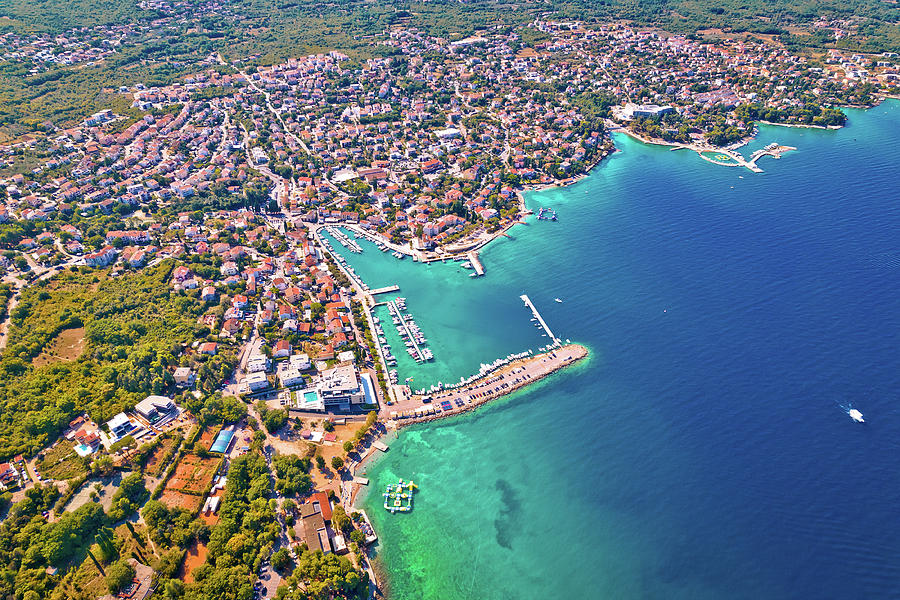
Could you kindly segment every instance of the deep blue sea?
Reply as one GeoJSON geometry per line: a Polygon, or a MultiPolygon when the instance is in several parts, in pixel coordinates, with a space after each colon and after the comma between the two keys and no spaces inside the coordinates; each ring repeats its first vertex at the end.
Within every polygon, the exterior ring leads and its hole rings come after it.
{"type": "Polygon", "coordinates": [[[438,360],[428,367],[401,362],[401,377],[414,376],[415,386],[472,375],[483,361],[544,343],[517,295],[528,293],[557,334],[590,347],[590,359],[533,387],[466,416],[403,430],[384,457],[368,469],[372,491],[366,504],[381,537],[379,560],[389,576],[392,598],[543,599],[837,599],[900,598],[900,102],[891,101],[869,111],[848,110],[849,126],[837,131],[765,127],[745,153],[773,141],[799,148],[780,159],[761,159],[762,174],[709,164],[690,152],[643,145],[617,134],[618,152],[575,186],[528,195],[529,206],[555,208],[559,222],[530,220],[481,254],[488,276],[475,280],[455,264],[422,266],[371,250],[347,258],[371,285],[398,283],[438,360]],[[421,484],[411,515],[389,515],[381,507],[380,487],[399,476],[421,484]],[[854,424],[841,407],[851,403],[865,414],[866,424],[854,424]]]}

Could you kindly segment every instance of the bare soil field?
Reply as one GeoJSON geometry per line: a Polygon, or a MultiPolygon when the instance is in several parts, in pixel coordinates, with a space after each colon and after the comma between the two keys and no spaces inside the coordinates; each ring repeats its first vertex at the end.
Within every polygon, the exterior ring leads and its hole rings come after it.
{"type": "Polygon", "coordinates": [[[35,367],[39,367],[56,362],[69,362],[75,360],[82,354],[85,344],[85,330],[82,326],[78,328],[67,329],[60,332],[44,349],[32,362],[35,367]]]}
{"type": "Polygon", "coordinates": [[[221,463],[221,457],[208,457],[204,458],[191,454],[186,454],[176,468],[175,472],[166,485],[166,490],[179,490],[187,492],[202,493],[206,491],[211,484],[216,471],[221,463]]]}
{"type": "Polygon", "coordinates": [[[155,449],[148,459],[145,468],[145,472],[149,475],[155,477],[160,475],[162,470],[168,465],[162,463],[161,461],[174,446],[178,441],[174,438],[170,439],[163,439],[155,449]]]}
{"type": "Polygon", "coordinates": [[[198,541],[194,541],[187,549],[184,561],[178,575],[185,583],[189,583],[193,582],[192,571],[197,567],[201,565],[205,562],[207,554],[207,550],[206,546],[198,541]]]}
{"type": "Polygon", "coordinates": [[[199,510],[203,503],[204,497],[186,494],[172,489],[166,488],[160,497],[160,501],[170,508],[183,508],[195,513],[199,510]]]}
{"type": "Polygon", "coordinates": [[[199,439],[196,443],[196,447],[202,447],[208,450],[214,440],[220,429],[219,427],[209,427],[204,430],[199,439]]]}

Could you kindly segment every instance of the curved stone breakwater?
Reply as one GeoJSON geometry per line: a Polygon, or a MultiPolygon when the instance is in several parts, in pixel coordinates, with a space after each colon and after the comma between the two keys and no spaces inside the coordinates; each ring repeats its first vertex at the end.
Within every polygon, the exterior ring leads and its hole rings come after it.
{"type": "Polygon", "coordinates": [[[418,394],[384,409],[383,412],[388,412],[388,418],[398,427],[430,421],[470,411],[487,402],[514,392],[582,359],[588,355],[588,350],[584,346],[577,344],[566,344],[541,353],[516,360],[465,385],[429,394],[418,394]],[[429,398],[430,402],[423,402],[429,398]]]}

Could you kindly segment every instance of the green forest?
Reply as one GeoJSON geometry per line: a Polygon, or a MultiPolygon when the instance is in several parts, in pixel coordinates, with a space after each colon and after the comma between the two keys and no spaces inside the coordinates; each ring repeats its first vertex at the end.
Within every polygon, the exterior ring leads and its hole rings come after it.
{"type": "Polygon", "coordinates": [[[100,424],[121,410],[129,408],[148,394],[171,392],[174,383],[171,373],[175,366],[190,365],[198,369],[198,388],[212,392],[233,369],[233,357],[227,351],[211,357],[185,353],[185,347],[210,332],[196,321],[208,307],[194,296],[171,291],[169,277],[173,261],[114,279],[105,271],[79,270],[62,272],[50,280],[23,290],[20,303],[11,313],[10,340],[0,359],[0,460],[21,453],[32,455],[55,438],[75,416],[85,411],[100,424]],[[83,346],[80,355],[53,342],[60,336],[83,346]]]}

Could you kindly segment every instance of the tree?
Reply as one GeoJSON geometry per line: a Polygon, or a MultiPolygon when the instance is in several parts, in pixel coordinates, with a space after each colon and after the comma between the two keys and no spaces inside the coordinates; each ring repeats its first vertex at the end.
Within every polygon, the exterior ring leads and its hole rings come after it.
{"type": "Polygon", "coordinates": [[[115,522],[128,516],[137,509],[148,493],[143,478],[140,473],[134,473],[122,479],[118,488],[112,499],[112,503],[109,513],[110,519],[115,522]]]}
{"type": "Polygon", "coordinates": [[[339,456],[334,456],[331,460],[331,465],[334,469],[338,471],[342,469],[344,465],[343,459],[339,456]]]}
{"type": "Polygon", "coordinates": [[[353,526],[351,520],[347,515],[342,505],[336,505],[332,513],[332,522],[336,528],[346,533],[351,530],[353,526]]]}
{"type": "Polygon", "coordinates": [[[104,477],[111,475],[114,469],[114,464],[112,458],[107,455],[103,455],[93,462],[91,466],[91,469],[94,474],[104,477]]]}
{"type": "Polygon", "coordinates": [[[184,584],[179,580],[175,579],[171,579],[164,585],[164,593],[166,598],[170,600],[175,600],[184,594],[184,584]]]}
{"type": "Polygon", "coordinates": [[[324,469],[326,464],[325,460],[321,455],[317,455],[315,459],[316,460],[316,464],[319,469],[322,470],[324,469]]]}
{"type": "Polygon", "coordinates": [[[282,548],[272,554],[271,559],[271,563],[274,569],[281,573],[287,568],[291,561],[290,554],[286,548],[282,548]]]}
{"type": "Polygon", "coordinates": [[[287,496],[298,494],[304,494],[312,490],[312,480],[308,473],[310,466],[309,460],[295,455],[277,455],[274,460],[274,464],[277,477],[275,485],[275,489],[280,493],[287,496]]]}
{"type": "Polygon", "coordinates": [[[365,534],[358,529],[354,529],[350,534],[350,540],[358,545],[362,545],[365,541],[365,534]]]}
{"type": "Polygon", "coordinates": [[[343,450],[347,453],[348,453],[352,451],[354,447],[354,444],[350,441],[348,440],[344,442],[343,446],[343,450]]]}
{"type": "Polygon", "coordinates": [[[116,594],[128,585],[134,578],[136,573],[135,569],[130,563],[123,561],[118,561],[107,569],[106,580],[107,586],[110,593],[116,594]]]}

